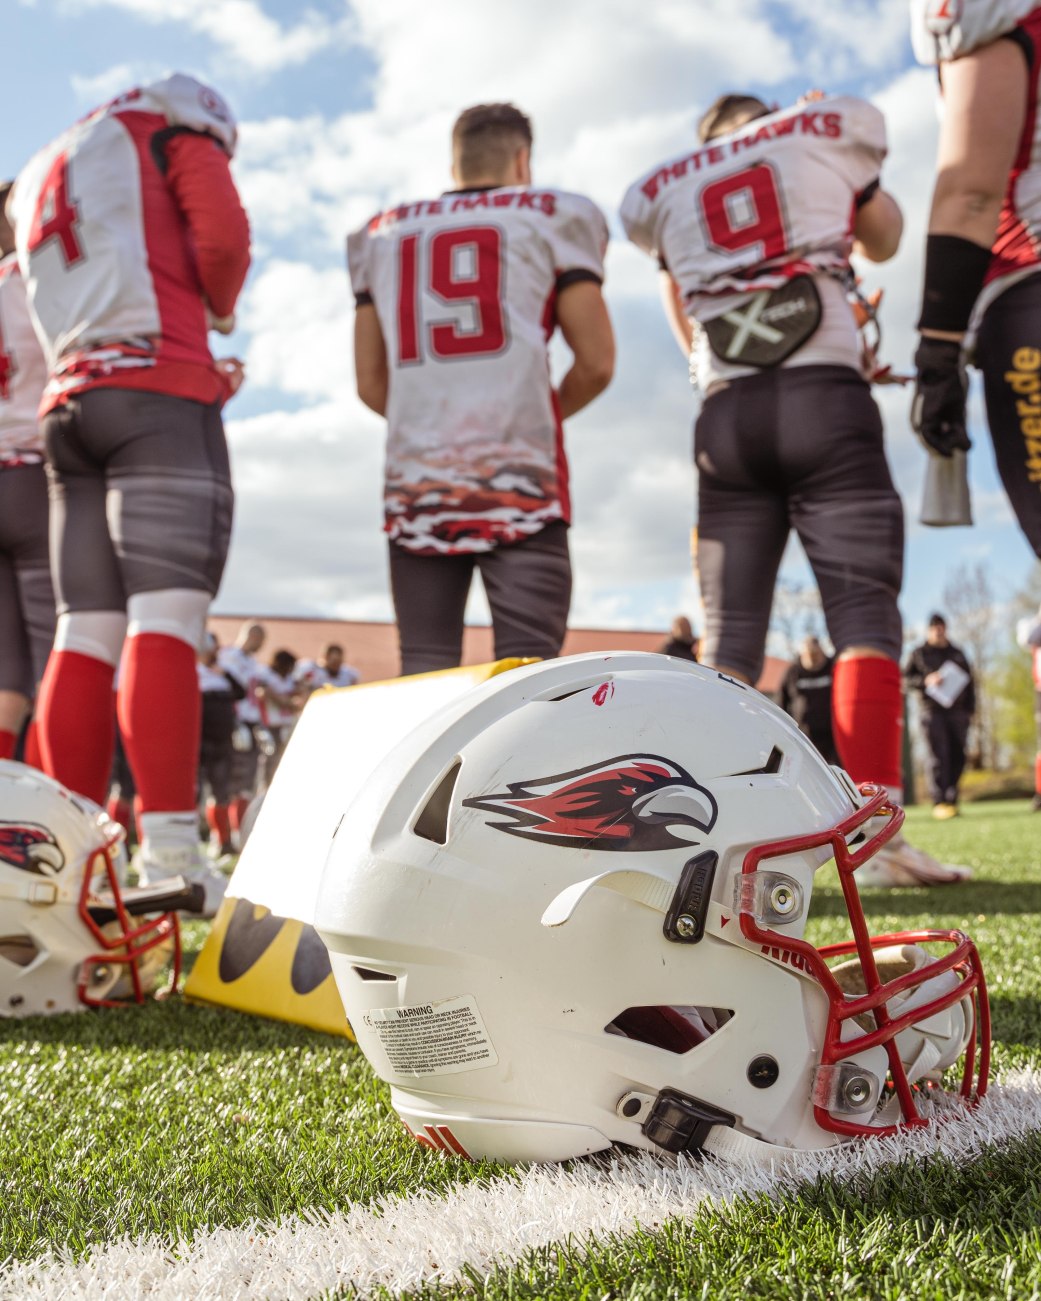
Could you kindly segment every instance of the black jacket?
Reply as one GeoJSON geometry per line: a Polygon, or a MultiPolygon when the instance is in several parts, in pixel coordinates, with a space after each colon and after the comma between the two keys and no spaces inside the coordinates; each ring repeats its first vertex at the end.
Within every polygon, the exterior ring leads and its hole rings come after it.
{"type": "Polygon", "coordinates": [[[948,709],[927,694],[924,681],[927,675],[937,670],[945,663],[952,660],[969,674],[969,681],[961,693],[949,708],[951,712],[973,714],[976,708],[975,689],[971,668],[963,652],[953,644],[941,647],[923,643],[912,651],[903,669],[903,675],[907,686],[920,692],[922,709],[927,712],[948,709]]]}

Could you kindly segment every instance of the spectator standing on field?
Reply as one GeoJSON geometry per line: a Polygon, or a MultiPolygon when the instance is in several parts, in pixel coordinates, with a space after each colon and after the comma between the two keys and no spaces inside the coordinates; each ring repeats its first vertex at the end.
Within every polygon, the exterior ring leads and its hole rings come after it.
{"type": "Polygon", "coordinates": [[[262,668],[256,657],[266,638],[266,630],[261,623],[247,622],[242,625],[233,646],[220,648],[217,665],[242,687],[243,695],[236,705],[237,726],[233,735],[234,760],[232,764],[230,817],[233,831],[239,834],[246,810],[256,790],[259,750],[256,732],[262,722],[255,688],[262,668]]]}
{"type": "Polygon", "coordinates": [[[1041,811],[1041,607],[1033,618],[1023,619],[1017,629],[1017,639],[1022,647],[1031,653],[1032,661],[1033,680],[1035,689],[1035,721],[1037,729],[1038,743],[1037,753],[1035,757],[1033,811],[1041,811]]]}
{"type": "Polygon", "coordinates": [[[945,617],[936,612],[929,620],[925,642],[914,648],[904,668],[904,678],[907,686],[920,692],[920,715],[922,731],[929,756],[928,775],[934,817],[945,820],[958,814],[958,787],[965,764],[965,746],[969,725],[975,710],[975,689],[970,666],[962,650],[948,640],[945,617]]]}
{"type": "Polygon", "coordinates": [[[197,671],[202,703],[202,716],[199,764],[199,794],[201,799],[204,787],[208,784],[209,794],[206,804],[206,819],[211,832],[210,845],[211,854],[218,859],[234,853],[230,815],[232,765],[235,753],[232,740],[236,724],[236,702],[246,694],[238,682],[218,665],[218,643],[214,633],[207,632],[198,656],[197,671]]]}
{"type": "Polygon", "coordinates": [[[684,616],[678,616],[672,621],[670,637],[659,647],[659,653],[676,658],[697,662],[699,645],[698,639],[693,632],[691,624],[688,618],[684,616]]]}
{"type": "Polygon", "coordinates": [[[801,730],[813,743],[829,764],[840,764],[832,729],[832,684],[834,659],[826,655],[817,637],[809,636],[804,639],[797,658],[789,668],[782,682],[780,703],[796,722],[801,730]]]}
{"type": "Polygon", "coordinates": [[[269,787],[307,694],[297,680],[295,674],[297,664],[296,655],[285,649],[279,649],[273,655],[269,665],[261,667],[256,687],[256,691],[263,727],[269,733],[273,743],[269,745],[261,743],[264,757],[262,785],[265,789],[269,787]]]}

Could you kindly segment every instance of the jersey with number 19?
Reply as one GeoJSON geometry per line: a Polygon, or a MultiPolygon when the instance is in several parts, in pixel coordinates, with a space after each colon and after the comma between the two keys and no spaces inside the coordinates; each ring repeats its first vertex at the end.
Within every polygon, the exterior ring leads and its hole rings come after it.
{"type": "MultiPolygon", "coordinates": [[[[886,150],[884,118],[872,105],[855,97],[840,96],[811,101],[753,120],[736,130],[654,168],[630,187],[623,201],[620,218],[630,239],[662,263],[678,284],[687,315],[703,323],[739,310],[750,293],[780,288],[800,274],[812,277],[821,301],[821,322],[814,335],[785,361],[786,365],[837,364],[859,368],[859,350],[853,317],[841,279],[848,270],[857,200],[875,189],[886,150]]],[[[702,342],[695,363],[701,388],[716,380],[754,373],[752,368],[721,360],[702,342]]]]}
{"type": "Polygon", "coordinates": [[[556,295],[578,280],[602,281],[608,227],[599,209],[584,196],[549,189],[492,188],[455,192],[386,210],[348,238],[348,264],[358,305],[374,304],[387,349],[389,377],[385,504],[386,530],[395,543],[418,555],[477,553],[533,535],[553,520],[569,520],[568,474],[558,410],[550,379],[547,345],[554,328],[556,295]]]}

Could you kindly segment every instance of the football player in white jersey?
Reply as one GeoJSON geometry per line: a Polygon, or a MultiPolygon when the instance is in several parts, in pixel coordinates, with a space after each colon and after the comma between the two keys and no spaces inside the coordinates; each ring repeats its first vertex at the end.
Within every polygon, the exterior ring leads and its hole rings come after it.
{"type": "Polygon", "coordinates": [[[329,643],[324,647],[321,657],[318,661],[304,660],[298,662],[295,674],[296,680],[309,693],[326,686],[344,688],[357,684],[360,680],[360,674],[354,666],[345,662],[345,651],[339,643],[329,643]]]}
{"type": "MultiPolygon", "coordinates": [[[[37,413],[48,370],[30,318],[22,277],[14,253],[14,234],[4,210],[11,188],[10,182],[0,185],[0,760],[12,758],[24,720],[41,677],[54,639],[55,606],[49,568],[47,490],[42,439],[37,424],[37,413]]],[[[39,764],[34,727],[27,738],[26,760],[39,764]]]]}
{"type": "MultiPolygon", "coordinates": [[[[626,232],[662,266],[667,314],[685,350],[692,348],[692,371],[705,398],[694,430],[698,491],[697,563],[706,616],[700,659],[741,680],[755,683],[761,670],[776,575],[791,528],[799,535],[815,575],[836,657],[833,690],[833,732],[844,766],[857,782],[873,781],[901,795],[901,620],[897,605],[903,566],[903,515],[885,457],[881,419],[861,370],[861,352],[850,296],[852,250],[880,262],[895,254],[902,231],[901,211],[879,184],[886,143],[883,115],[861,98],[813,96],[786,110],[773,110],[752,95],[725,95],[702,117],[699,146],[654,168],[628,189],[621,213],[626,232]]],[[[956,880],[961,876],[903,843],[885,850],[871,870],[878,884],[916,884],[956,880]]]]}
{"type": "Polygon", "coordinates": [[[392,591],[399,630],[403,674],[451,667],[461,660],[464,611],[474,568],[479,568],[492,612],[496,656],[555,656],[564,638],[572,586],[567,534],[571,510],[561,422],[587,405],[608,385],[613,371],[614,338],[601,291],[608,226],[598,208],[584,196],[531,185],[529,118],[508,103],[467,108],[452,128],[454,191],[387,209],[348,238],[348,262],[356,299],[355,356],[359,397],[388,422],[385,500],[392,591]],[[556,391],[551,386],[546,344],[558,324],[575,358],[556,391]]]}
{"type": "Polygon", "coordinates": [[[1000,476],[1022,531],[1035,553],[1041,558],[1041,275],[1041,124],[1038,113],[1041,66],[1041,7],[1032,0],[911,0],[912,38],[918,61],[939,67],[943,106],[937,176],[928,227],[913,423],[929,450],[942,456],[970,447],[966,428],[964,363],[967,355],[983,374],[988,422],[1000,476]]]}
{"type": "Polygon", "coordinates": [[[242,694],[237,698],[235,708],[237,725],[234,733],[230,785],[231,794],[230,811],[231,827],[237,838],[241,836],[243,824],[249,805],[256,793],[260,752],[257,734],[261,727],[261,715],[256,690],[261,674],[261,666],[257,656],[266,639],[266,628],[261,624],[247,621],[241,626],[234,645],[220,648],[217,659],[218,667],[238,684],[242,694]]]}
{"type": "Polygon", "coordinates": [[[51,372],[41,411],[50,474],[53,568],[59,610],[56,640],[40,692],[40,747],[47,772],[78,792],[102,803],[112,755],[112,676],[127,637],[118,696],[119,723],[136,779],[143,880],[187,871],[206,878],[211,908],[220,885],[207,875],[199,851],[195,802],[200,719],[195,660],[208,606],[220,582],[229,541],[233,495],[220,409],[241,378],[241,367],[215,363],[208,346],[208,327],[228,332],[249,262],[249,230],[228,166],[236,144],[236,122],[220,95],[189,76],[177,74],[125,94],[79,122],[35,155],[17,179],[12,206],[19,263],[51,372]]]}

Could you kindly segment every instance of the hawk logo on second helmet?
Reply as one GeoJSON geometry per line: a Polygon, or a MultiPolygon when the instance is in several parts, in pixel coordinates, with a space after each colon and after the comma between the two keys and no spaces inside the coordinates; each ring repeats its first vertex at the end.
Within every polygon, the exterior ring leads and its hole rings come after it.
{"type": "Polygon", "coordinates": [[[688,846],[710,831],[718,815],[714,796],[679,765],[657,755],[626,755],[565,773],[508,783],[508,790],[463,800],[463,806],[506,816],[510,821],[489,822],[490,827],[528,839],[555,845],[610,851],[650,852],[688,846]]]}

